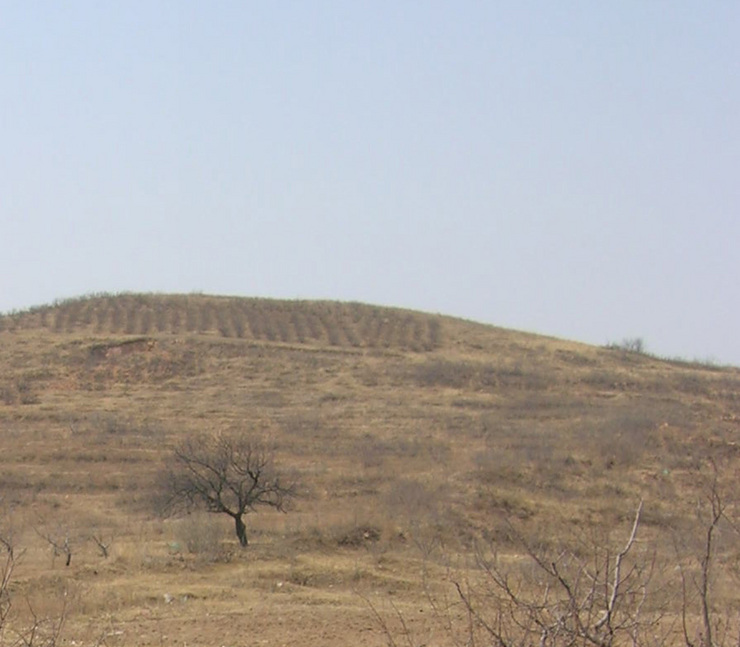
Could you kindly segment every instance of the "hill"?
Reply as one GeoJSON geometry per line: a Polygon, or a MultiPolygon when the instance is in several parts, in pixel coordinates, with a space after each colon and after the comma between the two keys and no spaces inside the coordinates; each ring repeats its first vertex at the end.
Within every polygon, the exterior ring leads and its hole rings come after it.
{"type": "MultiPolygon", "coordinates": [[[[389,599],[425,631],[437,622],[417,615],[427,596],[420,573],[423,566],[441,587],[452,563],[472,559],[481,540],[512,556],[521,552],[513,527],[534,545],[555,547],[583,534],[608,536],[628,528],[638,502],[643,499],[642,531],[651,538],[680,536],[695,525],[697,503],[716,466],[724,484],[737,477],[740,422],[740,369],[663,360],[643,354],[547,338],[437,315],[351,303],[286,301],[193,295],[96,295],[0,316],[0,488],[5,515],[0,530],[26,552],[14,575],[36,608],[53,616],[62,590],[68,590],[67,633],[80,644],[161,644],[239,644],[386,644],[367,600],[380,608],[389,599]],[[191,433],[222,430],[269,437],[280,465],[299,476],[302,491],[289,514],[262,512],[247,517],[252,543],[247,550],[238,549],[228,519],[198,515],[164,520],[156,514],[156,477],[177,442],[191,433]],[[63,552],[73,555],[69,568],[54,554],[53,543],[63,552]]],[[[728,584],[719,587],[728,607],[740,603],[728,584]]],[[[728,565],[737,551],[728,544],[721,552],[728,565]]]]}

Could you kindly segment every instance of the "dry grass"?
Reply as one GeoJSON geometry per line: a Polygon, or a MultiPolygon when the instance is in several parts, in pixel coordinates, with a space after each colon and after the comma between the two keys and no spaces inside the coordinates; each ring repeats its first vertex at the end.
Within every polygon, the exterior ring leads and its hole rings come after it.
{"type": "MultiPolygon", "coordinates": [[[[425,628],[435,624],[419,614],[426,596],[420,574],[425,562],[442,587],[448,568],[467,564],[477,541],[493,539],[502,551],[514,551],[509,521],[545,546],[572,540],[576,530],[609,533],[628,523],[638,499],[645,499],[645,529],[650,536],[668,536],[695,527],[695,505],[708,459],[716,460],[729,480],[728,497],[733,499],[739,452],[740,370],[696,365],[534,336],[443,317],[355,304],[276,301],[203,296],[100,295],[0,317],[0,490],[6,526],[26,551],[18,571],[19,589],[42,597],[74,590],[67,628],[69,638],[88,645],[104,634],[108,644],[210,644],[207,618],[228,618],[223,645],[245,624],[257,628],[271,644],[384,644],[385,639],[358,592],[381,605],[390,599],[425,628]],[[303,490],[291,513],[248,516],[251,548],[238,551],[228,518],[160,519],[154,514],[157,494],[151,490],[163,458],[182,435],[207,430],[257,431],[272,438],[280,464],[300,475],[303,490]],[[67,569],[40,534],[69,535],[74,557],[67,569]],[[104,558],[93,536],[108,542],[109,556],[104,558]]],[[[722,543],[725,563],[737,558],[737,542],[722,543]]],[[[735,605],[731,586],[717,587],[735,605]]]]}

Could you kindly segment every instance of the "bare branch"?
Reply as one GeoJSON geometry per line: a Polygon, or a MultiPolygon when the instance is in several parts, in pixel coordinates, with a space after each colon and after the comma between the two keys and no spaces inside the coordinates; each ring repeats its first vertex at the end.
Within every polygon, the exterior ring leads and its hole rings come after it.
{"type": "Polygon", "coordinates": [[[106,559],[109,557],[109,549],[112,542],[109,540],[106,541],[102,534],[97,532],[90,533],[90,537],[98,548],[103,558],[106,559]]]}
{"type": "Polygon", "coordinates": [[[595,624],[595,629],[598,630],[605,626],[609,629],[609,633],[614,633],[611,624],[614,611],[620,592],[620,588],[623,583],[621,575],[621,571],[623,559],[631,549],[635,541],[642,511],[643,505],[643,501],[641,500],[637,509],[631,533],[625,547],[617,555],[614,567],[614,574],[611,594],[608,600],[606,609],[601,619],[595,624]]]}

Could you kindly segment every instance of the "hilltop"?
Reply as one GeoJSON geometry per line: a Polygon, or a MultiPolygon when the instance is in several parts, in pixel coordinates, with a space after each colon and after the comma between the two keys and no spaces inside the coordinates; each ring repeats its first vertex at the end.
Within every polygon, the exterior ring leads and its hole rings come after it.
{"type": "Polygon", "coordinates": [[[644,354],[537,336],[439,315],[353,303],[290,301],[196,295],[96,295],[0,316],[0,489],[14,540],[26,550],[19,586],[39,598],[72,586],[78,598],[69,610],[68,629],[76,637],[109,632],[108,644],[146,644],[166,636],[192,645],[209,644],[208,623],[229,617],[223,640],[236,640],[241,622],[274,643],[278,631],[285,644],[385,644],[362,598],[391,599],[402,609],[416,608],[424,597],[419,568],[426,562],[443,572],[455,558],[470,556],[479,540],[494,541],[502,551],[517,552],[511,524],[541,545],[556,545],[582,531],[608,534],[627,526],[639,500],[644,500],[643,528],[648,536],[684,531],[695,518],[696,501],[712,463],[729,482],[737,476],[740,423],[740,369],[663,360],[644,354]],[[165,520],[156,515],[154,482],[173,445],[192,432],[227,430],[269,437],[281,466],[300,476],[301,494],[289,514],[259,513],[247,518],[254,541],[245,552],[236,547],[227,521],[216,516],[165,520]],[[53,558],[46,537],[70,538],[75,553],[69,569],[53,558]],[[92,536],[108,543],[110,556],[104,557],[92,536]]]}

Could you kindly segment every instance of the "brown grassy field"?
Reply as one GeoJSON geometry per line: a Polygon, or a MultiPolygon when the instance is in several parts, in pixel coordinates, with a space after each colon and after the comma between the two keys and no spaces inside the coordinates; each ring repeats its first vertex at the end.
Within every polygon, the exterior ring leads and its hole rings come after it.
{"type": "MultiPolygon", "coordinates": [[[[62,645],[385,645],[384,623],[401,644],[452,645],[448,619],[459,613],[453,583],[479,578],[474,556],[481,542],[512,560],[523,551],[515,531],[543,550],[595,538],[602,545],[625,540],[638,501],[645,501],[639,537],[668,569],[679,557],[677,544],[699,555],[705,525],[697,510],[716,466],[729,519],[733,518],[740,450],[740,370],[658,358],[516,332],[447,317],[353,303],[285,301],[204,296],[104,295],[73,300],[0,317],[0,530],[21,552],[13,574],[14,622],[28,620],[27,598],[38,617],[66,616],[62,645]],[[267,437],[275,448],[276,462],[300,478],[300,494],[287,514],[268,511],[248,516],[249,548],[239,549],[229,518],[204,513],[165,519],[156,514],[156,478],[176,442],[190,433],[224,430],[267,437]],[[50,547],[67,541],[72,564],[50,547]]],[[[713,602],[723,617],[740,609],[738,538],[729,523],[718,537],[713,602]]]]}

